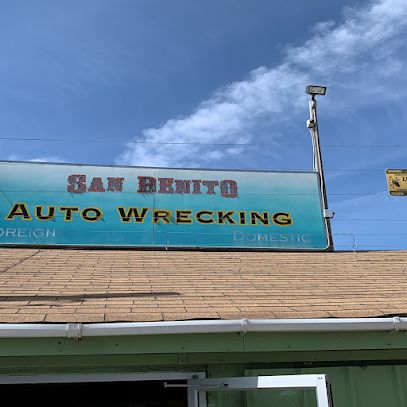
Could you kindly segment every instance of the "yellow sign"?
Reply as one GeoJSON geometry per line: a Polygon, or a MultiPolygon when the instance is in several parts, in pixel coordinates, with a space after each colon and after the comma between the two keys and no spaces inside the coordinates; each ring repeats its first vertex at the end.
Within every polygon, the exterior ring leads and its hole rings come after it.
{"type": "Polygon", "coordinates": [[[387,169],[386,173],[388,188],[390,195],[397,196],[407,196],[407,169],[387,169]]]}

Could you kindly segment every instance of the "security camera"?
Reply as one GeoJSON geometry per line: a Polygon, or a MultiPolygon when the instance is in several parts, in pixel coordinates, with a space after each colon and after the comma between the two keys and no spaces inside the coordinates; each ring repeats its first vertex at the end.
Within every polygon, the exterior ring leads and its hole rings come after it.
{"type": "Polygon", "coordinates": [[[307,128],[311,128],[315,127],[315,123],[316,124],[314,120],[312,119],[308,119],[306,122],[307,128]]]}

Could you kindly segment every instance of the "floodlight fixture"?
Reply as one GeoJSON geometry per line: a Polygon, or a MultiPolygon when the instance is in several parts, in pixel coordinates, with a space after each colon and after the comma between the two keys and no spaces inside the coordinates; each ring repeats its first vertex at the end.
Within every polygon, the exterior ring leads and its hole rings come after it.
{"type": "Polygon", "coordinates": [[[305,92],[308,94],[313,95],[325,95],[327,87],[315,85],[308,85],[306,88],[305,92]]]}

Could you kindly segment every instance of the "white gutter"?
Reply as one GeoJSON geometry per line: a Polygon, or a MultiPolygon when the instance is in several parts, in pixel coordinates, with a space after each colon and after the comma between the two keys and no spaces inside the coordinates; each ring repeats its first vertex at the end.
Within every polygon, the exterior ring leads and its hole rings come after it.
{"type": "Polygon", "coordinates": [[[223,333],[239,333],[243,335],[249,332],[340,332],[363,331],[402,331],[407,330],[407,318],[399,317],[391,318],[305,319],[278,319],[266,320],[252,319],[230,320],[203,320],[179,321],[127,323],[92,323],[86,324],[78,323],[56,324],[0,324],[0,338],[19,338],[64,337],[78,339],[83,337],[110,336],[128,336],[151,335],[180,334],[223,333]]]}

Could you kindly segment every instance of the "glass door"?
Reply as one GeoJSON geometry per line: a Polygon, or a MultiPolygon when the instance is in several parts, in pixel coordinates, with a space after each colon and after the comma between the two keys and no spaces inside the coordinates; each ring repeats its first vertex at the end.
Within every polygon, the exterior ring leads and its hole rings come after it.
{"type": "MultiPolygon", "coordinates": [[[[330,387],[325,374],[305,374],[303,375],[263,376],[223,378],[199,379],[190,379],[187,381],[188,393],[188,407],[207,407],[206,396],[207,392],[251,391],[261,391],[274,389],[287,390],[304,390],[313,391],[315,395],[314,400],[314,405],[318,407],[333,407],[330,387]]],[[[259,406],[264,404],[259,402],[259,406]]]]}

